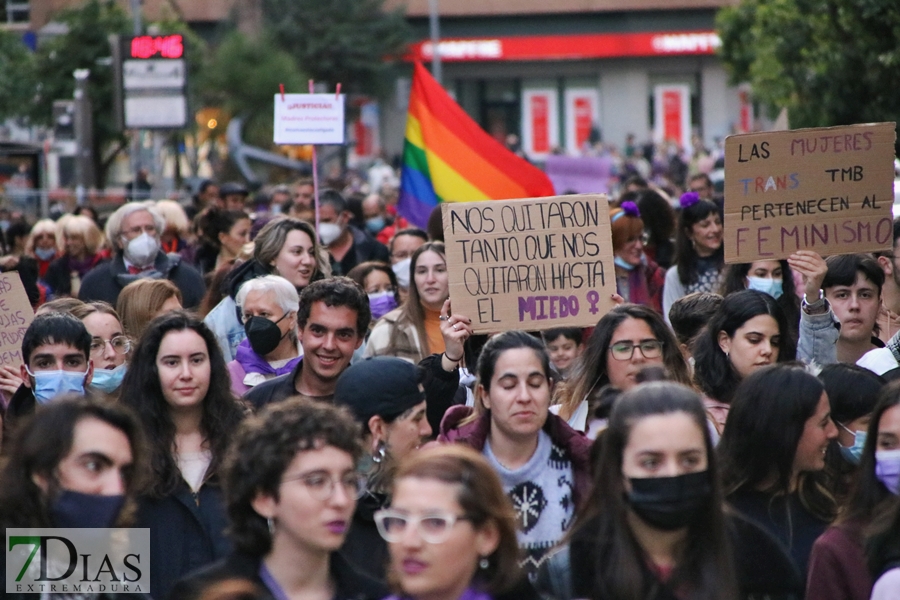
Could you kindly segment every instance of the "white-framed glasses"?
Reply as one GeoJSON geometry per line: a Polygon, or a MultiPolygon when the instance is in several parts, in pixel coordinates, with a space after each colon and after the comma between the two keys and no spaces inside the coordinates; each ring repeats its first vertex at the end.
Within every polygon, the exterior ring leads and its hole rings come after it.
{"type": "Polygon", "coordinates": [[[402,511],[390,509],[384,509],[375,513],[375,522],[381,537],[390,543],[395,543],[400,541],[408,526],[414,527],[421,538],[427,543],[436,544],[443,543],[449,536],[452,529],[458,521],[471,520],[468,516],[442,512],[427,513],[422,515],[415,515],[402,511]]]}

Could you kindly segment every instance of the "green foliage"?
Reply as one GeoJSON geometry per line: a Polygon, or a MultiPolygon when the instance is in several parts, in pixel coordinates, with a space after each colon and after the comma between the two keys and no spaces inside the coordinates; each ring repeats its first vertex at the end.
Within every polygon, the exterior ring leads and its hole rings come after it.
{"type": "Polygon", "coordinates": [[[34,58],[31,52],[25,45],[18,34],[0,29],[0,119],[15,118],[21,117],[24,111],[32,102],[35,88],[34,71],[34,58]]]}
{"type": "Polygon", "coordinates": [[[56,19],[68,26],[68,32],[39,46],[35,59],[35,75],[37,82],[33,101],[27,108],[26,114],[33,123],[49,125],[52,118],[52,105],[55,100],[72,98],[75,89],[74,70],[84,68],[90,70],[88,89],[91,102],[94,130],[93,154],[98,186],[104,186],[107,170],[118,152],[126,146],[126,140],[115,123],[114,86],[109,35],[130,33],[130,21],[127,14],[112,1],[89,0],[82,7],[61,12],[56,19]]]}
{"type": "Polygon", "coordinates": [[[895,0],[743,0],[740,4],[724,8],[718,13],[717,24],[722,43],[720,54],[728,69],[733,83],[750,82],[754,95],[774,112],[783,107],[788,108],[791,128],[842,125],[856,123],[897,120],[900,116],[900,96],[892,88],[893,83],[900,80],[900,4],[895,0]]]}
{"type": "Polygon", "coordinates": [[[237,31],[233,31],[226,35],[205,68],[198,82],[198,93],[203,104],[220,108],[230,115],[240,115],[247,118],[245,139],[250,143],[266,147],[272,144],[273,98],[283,82],[286,92],[306,92],[306,78],[298,69],[295,60],[265,36],[250,38],[237,31]]]}
{"type": "Polygon", "coordinates": [[[411,36],[402,9],[387,13],[383,7],[383,0],[263,0],[262,5],[265,22],[275,36],[275,40],[297,60],[300,67],[318,82],[326,83],[331,90],[339,81],[345,91],[380,95],[389,89],[390,63],[385,60],[402,55],[411,36]]]}

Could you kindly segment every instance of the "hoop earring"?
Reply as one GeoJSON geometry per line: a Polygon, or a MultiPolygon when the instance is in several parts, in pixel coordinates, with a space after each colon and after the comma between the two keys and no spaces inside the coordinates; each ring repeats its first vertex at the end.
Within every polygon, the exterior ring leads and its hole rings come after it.
{"type": "Polygon", "coordinates": [[[372,457],[373,462],[377,464],[382,463],[386,455],[386,446],[384,441],[379,440],[378,445],[375,452],[372,457]]]}
{"type": "Polygon", "coordinates": [[[271,517],[267,517],[266,520],[268,530],[270,534],[270,535],[274,535],[275,531],[275,526],[274,521],[271,517]]]}

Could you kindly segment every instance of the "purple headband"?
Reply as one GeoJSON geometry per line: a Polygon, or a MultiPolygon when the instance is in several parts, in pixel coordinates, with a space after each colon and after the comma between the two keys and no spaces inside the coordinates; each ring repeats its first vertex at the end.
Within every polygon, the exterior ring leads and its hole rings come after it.
{"type": "Polygon", "coordinates": [[[682,209],[686,209],[692,206],[700,201],[700,197],[698,193],[693,191],[691,192],[687,192],[681,195],[680,200],[680,205],[682,209]]]}
{"type": "Polygon", "coordinates": [[[626,215],[630,217],[637,218],[641,218],[640,212],[638,206],[634,202],[630,201],[625,201],[619,206],[623,211],[614,215],[611,220],[611,223],[613,223],[619,218],[626,215]]]}

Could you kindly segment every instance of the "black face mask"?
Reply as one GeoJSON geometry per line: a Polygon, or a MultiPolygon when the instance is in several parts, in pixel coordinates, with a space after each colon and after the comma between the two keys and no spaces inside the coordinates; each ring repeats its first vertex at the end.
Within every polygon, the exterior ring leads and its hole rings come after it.
{"type": "Polygon", "coordinates": [[[286,333],[282,334],[277,324],[286,317],[289,313],[285,313],[281,318],[274,322],[265,317],[253,316],[244,325],[245,331],[251,347],[256,354],[262,357],[273,351],[278,345],[286,333]]]}
{"type": "Polygon", "coordinates": [[[626,501],[640,518],[651,526],[661,530],[671,531],[686,527],[708,503],[712,491],[708,471],[703,471],[671,477],[643,478],[630,478],[631,492],[626,492],[625,497],[626,501]]]}
{"type": "Polygon", "coordinates": [[[65,528],[106,528],[113,527],[125,502],[125,495],[115,495],[107,496],[101,495],[85,494],[68,490],[63,490],[50,507],[51,517],[54,527],[65,528]]]}

